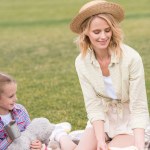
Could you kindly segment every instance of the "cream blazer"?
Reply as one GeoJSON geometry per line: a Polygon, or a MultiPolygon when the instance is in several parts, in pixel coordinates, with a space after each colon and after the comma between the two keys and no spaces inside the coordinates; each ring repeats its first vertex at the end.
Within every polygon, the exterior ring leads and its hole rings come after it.
{"type": "MultiPolygon", "coordinates": [[[[128,103],[131,115],[131,125],[132,129],[137,128],[143,128],[145,129],[149,121],[149,116],[147,100],[145,84],[143,64],[140,56],[135,50],[128,46],[124,44],[121,45],[122,52],[122,56],[120,59],[116,58],[114,54],[111,55],[111,61],[109,67],[110,74],[117,97],[117,101],[121,103],[128,103]]],[[[93,50],[89,49],[84,59],[81,54],[76,58],[75,63],[76,70],[78,75],[83,94],[88,118],[90,122],[98,120],[105,120],[105,110],[107,110],[106,105],[104,107],[102,101],[108,102],[107,101],[111,102],[109,98],[105,91],[103,77],[101,69],[99,64],[95,57],[93,50]]]]}

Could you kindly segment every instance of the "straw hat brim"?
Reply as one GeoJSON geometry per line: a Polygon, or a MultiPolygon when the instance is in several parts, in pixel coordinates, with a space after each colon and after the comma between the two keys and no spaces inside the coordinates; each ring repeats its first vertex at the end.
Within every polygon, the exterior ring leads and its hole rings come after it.
{"type": "Polygon", "coordinates": [[[103,13],[110,14],[119,22],[121,22],[124,18],[124,11],[120,5],[113,3],[107,2],[103,2],[105,3],[98,3],[94,5],[90,6],[84,10],[80,12],[75,16],[70,24],[70,29],[74,32],[80,34],[81,32],[81,24],[88,18],[94,15],[103,13]]]}

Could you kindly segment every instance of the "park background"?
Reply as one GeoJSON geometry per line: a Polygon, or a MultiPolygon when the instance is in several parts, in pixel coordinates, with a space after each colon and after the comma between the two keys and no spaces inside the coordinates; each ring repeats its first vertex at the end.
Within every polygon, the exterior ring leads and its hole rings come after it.
{"type": "MultiPolygon", "coordinates": [[[[19,103],[23,104],[29,112],[31,119],[38,117],[46,117],[52,122],[56,123],[64,121],[69,121],[73,125],[73,129],[79,129],[84,128],[86,121],[86,115],[83,98],[74,65],[75,58],[79,54],[79,50],[73,42],[77,36],[69,30],[69,24],[73,16],[77,13],[79,9],[87,0],[0,0],[0,71],[5,72],[13,76],[18,81],[18,91],[17,95],[19,103]]],[[[113,0],[111,1],[120,3],[124,8],[126,12],[125,15],[125,20],[121,24],[125,34],[124,39],[126,43],[137,50],[141,54],[145,69],[145,75],[148,99],[150,99],[150,28],[150,7],[149,0],[113,0]]],[[[150,100],[149,103],[149,109],[150,107],[150,100]]]]}

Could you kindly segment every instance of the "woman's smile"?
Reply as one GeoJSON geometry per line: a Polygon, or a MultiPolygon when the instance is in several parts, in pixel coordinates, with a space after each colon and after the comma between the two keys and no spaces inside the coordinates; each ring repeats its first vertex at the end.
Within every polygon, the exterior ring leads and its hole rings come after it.
{"type": "Polygon", "coordinates": [[[106,21],[103,18],[97,17],[93,19],[90,25],[89,29],[88,34],[87,34],[90,40],[92,45],[95,50],[107,50],[112,36],[112,31],[110,27],[106,21]]]}

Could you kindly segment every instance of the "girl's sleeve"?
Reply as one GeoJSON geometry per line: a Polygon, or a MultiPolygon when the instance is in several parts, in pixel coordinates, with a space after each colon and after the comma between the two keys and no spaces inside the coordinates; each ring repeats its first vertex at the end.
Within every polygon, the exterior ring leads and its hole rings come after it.
{"type": "Polygon", "coordinates": [[[12,142],[8,142],[6,138],[2,140],[0,138],[0,150],[6,150],[7,148],[11,143],[12,142]]]}
{"type": "Polygon", "coordinates": [[[31,121],[30,122],[30,118],[28,113],[26,109],[24,108],[25,113],[25,117],[26,127],[29,125],[31,121]]]}
{"type": "Polygon", "coordinates": [[[31,122],[29,115],[25,107],[21,105],[22,113],[22,117],[24,118],[25,124],[25,130],[26,128],[31,122]]]}

